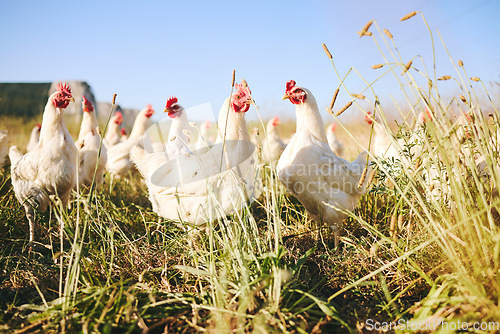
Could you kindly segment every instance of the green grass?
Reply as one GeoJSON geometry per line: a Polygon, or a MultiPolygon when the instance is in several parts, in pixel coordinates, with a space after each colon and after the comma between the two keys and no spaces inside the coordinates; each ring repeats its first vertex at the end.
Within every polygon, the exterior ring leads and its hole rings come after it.
{"type": "MultiPolygon", "coordinates": [[[[499,116],[494,100],[484,85],[470,80],[465,68],[458,66],[454,79],[460,92],[450,101],[444,100],[435,84],[419,85],[413,76],[417,74],[434,83],[437,74],[410,68],[401,76],[408,59],[402,59],[393,43],[373,22],[380,35],[370,37],[386,59],[381,75],[394,76],[407,100],[407,106],[401,108],[400,127],[391,131],[385,121],[388,116],[369,82],[364,93],[378,122],[390,133],[405,159],[373,159],[378,172],[368,194],[362,197],[357,207],[343,223],[340,248],[334,249],[333,234],[329,228],[313,222],[298,201],[286,193],[271,169],[265,167],[263,174],[265,189],[262,196],[242,211],[208,224],[205,233],[188,233],[178,224],[162,219],[152,211],[144,185],[136,174],[125,180],[110,182],[110,178],[90,196],[88,188],[75,193],[70,211],[54,205],[50,211],[37,214],[36,240],[45,245],[29,252],[27,246],[28,223],[11,187],[9,167],[0,172],[0,331],[45,333],[68,332],[193,332],[321,333],[370,332],[368,320],[383,322],[412,321],[417,324],[438,319],[450,324],[459,321],[469,324],[479,321],[494,322],[500,318],[500,216],[498,150],[489,141],[496,136],[499,116]],[[416,155],[412,149],[411,119],[427,108],[434,118],[419,131],[417,143],[424,148],[416,155]],[[461,129],[450,115],[462,112],[474,114],[474,122],[461,129]],[[479,168],[474,158],[484,156],[484,164],[479,168]],[[489,96],[487,100],[479,99],[480,91],[489,96]],[[436,189],[442,191],[438,197],[430,194],[436,189]],[[465,104],[457,97],[460,93],[467,99],[465,104]],[[492,112],[493,121],[484,115],[492,112]],[[471,136],[463,136],[466,128],[471,136]]],[[[5,118],[2,122],[13,136],[10,143],[22,144],[36,122],[5,118]]],[[[370,138],[369,129],[361,137],[355,137],[339,116],[341,138],[367,147],[370,138]]],[[[333,74],[341,81],[346,74],[338,73],[333,62],[333,74]]],[[[407,327],[397,332],[424,332],[407,327]]],[[[76,135],[78,126],[70,126],[70,131],[76,135]]],[[[350,93],[346,84],[340,87],[350,93]]],[[[347,156],[355,156],[354,148],[347,156]]],[[[349,75],[361,75],[354,70],[349,75]]]]}

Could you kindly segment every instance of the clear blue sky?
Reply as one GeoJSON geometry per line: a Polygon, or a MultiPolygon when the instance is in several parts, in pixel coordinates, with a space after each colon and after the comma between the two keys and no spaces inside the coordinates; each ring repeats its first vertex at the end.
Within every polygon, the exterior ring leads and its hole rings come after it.
{"type": "MultiPolygon", "coordinates": [[[[335,64],[342,75],[352,66],[370,81],[382,73],[371,69],[371,65],[384,62],[371,37],[359,38],[356,33],[371,19],[390,31],[403,57],[408,59],[418,55],[424,57],[428,70],[432,70],[432,52],[429,34],[420,16],[401,23],[400,18],[412,10],[422,11],[435,35],[438,75],[455,75],[437,34],[437,28],[455,60],[462,58],[469,76],[477,76],[486,81],[500,81],[500,20],[500,0],[491,0],[297,1],[86,1],[0,1],[0,82],[44,82],[60,80],[85,80],[91,85],[98,101],[109,101],[114,93],[118,94],[117,102],[123,107],[140,108],[151,102],[157,111],[162,111],[167,97],[175,95],[185,108],[209,102],[217,113],[224,99],[229,95],[232,69],[236,69],[237,80],[246,79],[263,116],[268,117],[276,113],[293,117],[293,106],[287,101],[282,101],[286,81],[292,79],[313,92],[322,110],[327,106],[339,82],[320,44],[326,43],[334,57],[335,64]]],[[[373,87],[381,99],[389,99],[395,87],[383,81],[373,87]]],[[[356,93],[363,89],[362,81],[351,75],[346,83],[356,93]]],[[[347,93],[341,92],[337,108],[348,101],[347,93]]],[[[456,90],[456,83],[444,82],[445,89],[456,90]]],[[[377,28],[373,25],[370,29],[382,44],[377,28]]],[[[415,67],[422,68],[420,61],[414,61],[415,67]]],[[[255,116],[255,109],[251,109],[249,117],[255,116]]]]}

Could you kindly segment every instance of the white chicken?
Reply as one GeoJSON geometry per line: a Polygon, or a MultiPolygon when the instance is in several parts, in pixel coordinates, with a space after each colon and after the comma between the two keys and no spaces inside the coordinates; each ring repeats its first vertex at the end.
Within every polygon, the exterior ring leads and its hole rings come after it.
{"type": "Polygon", "coordinates": [[[114,145],[115,145],[121,141],[122,135],[121,137],[120,127],[123,122],[123,117],[122,113],[118,111],[113,116],[110,121],[109,126],[109,127],[106,132],[104,139],[104,143],[108,148],[114,145]]]}
{"type": "Polygon", "coordinates": [[[107,149],[105,145],[102,145],[100,155],[99,154],[99,148],[101,145],[101,137],[97,121],[92,103],[83,96],[82,97],[82,103],[83,117],[78,139],[76,145],[79,151],[79,163],[78,184],[87,186],[91,185],[94,178],[97,185],[102,184],[107,158],[107,149]],[[98,163],[97,171],[96,168],[96,164],[98,163]]]}
{"type": "Polygon", "coordinates": [[[337,124],[333,121],[327,128],[326,132],[328,144],[332,151],[339,157],[343,155],[343,146],[341,142],[338,139],[335,133],[335,132],[337,128],[337,124]]]}
{"type": "Polygon", "coordinates": [[[133,167],[132,163],[129,156],[131,148],[142,143],[141,141],[145,132],[151,123],[150,118],[154,113],[152,106],[148,105],[147,107],[140,111],[136,118],[131,132],[128,138],[124,142],[120,142],[108,148],[108,157],[106,165],[106,168],[113,177],[125,176],[133,167]]]}
{"type": "Polygon", "coordinates": [[[166,145],[166,151],[169,159],[174,159],[181,155],[188,155],[192,152],[189,147],[190,141],[190,134],[189,130],[191,129],[185,109],[178,103],[178,99],[176,97],[172,97],[167,100],[166,106],[164,110],[172,120],[172,121],[168,135],[168,139],[166,145]]]}
{"type": "Polygon", "coordinates": [[[33,128],[31,132],[30,137],[26,150],[28,152],[34,149],[38,144],[40,136],[41,125],[40,124],[36,124],[34,128],[33,128]]]}
{"type": "Polygon", "coordinates": [[[371,145],[371,150],[374,156],[382,159],[387,158],[400,158],[398,150],[395,146],[393,142],[396,138],[392,138],[392,132],[390,128],[384,128],[381,124],[377,123],[373,124],[374,121],[370,111],[369,110],[365,116],[365,122],[369,125],[373,125],[373,135],[371,145]]]}
{"type": "Polygon", "coordinates": [[[50,202],[49,196],[56,195],[65,207],[69,204],[71,192],[76,183],[76,161],[77,149],[63,119],[63,111],[73,99],[70,88],[65,84],[57,84],[57,91],[50,96],[44,111],[39,143],[34,149],[23,156],[16,146],[11,147],[9,154],[11,162],[11,173],[12,183],[16,197],[24,205],[29,224],[29,239],[31,244],[34,240],[35,224],[35,208],[40,211],[45,211],[50,202]]]}
{"type": "Polygon", "coordinates": [[[239,210],[246,202],[257,196],[256,179],[259,175],[252,155],[255,147],[250,142],[244,114],[248,111],[252,100],[248,87],[236,85],[237,91],[230,97],[226,99],[220,111],[218,121],[219,127],[217,141],[211,149],[201,154],[182,155],[175,159],[169,160],[164,153],[147,154],[144,150],[138,147],[134,147],[131,153],[131,157],[144,179],[148,187],[154,211],[161,216],[174,221],[182,221],[189,224],[200,225],[228,214],[235,210],[239,210]]]}
{"type": "Polygon", "coordinates": [[[343,211],[352,211],[360,198],[367,190],[367,176],[360,185],[358,185],[366,167],[369,174],[370,167],[367,163],[367,152],[362,152],[354,162],[349,162],[335,155],[328,145],[324,124],[321,118],[315,98],[309,90],[295,85],[295,81],[291,80],[286,83],[286,91],[283,99],[289,99],[296,107],[296,118],[297,126],[295,134],[281,156],[277,166],[278,177],[291,194],[297,198],[317,222],[325,222],[334,230],[335,238],[335,246],[338,246],[339,227],[347,214],[343,211]]]}
{"type": "Polygon", "coordinates": [[[264,142],[262,146],[262,154],[264,161],[270,165],[275,166],[286,146],[286,145],[279,136],[277,128],[280,124],[280,120],[278,116],[276,116],[269,120],[266,126],[266,134],[264,142]]]}
{"type": "Polygon", "coordinates": [[[8,149],[8,132],[5,130],[1,130],[0,133],[0,170],[4,165],[6,160],[8,149]]]}
{"type": "Polygon", "coordinates": [[[207,148],[213,145],[212,141],[210,139],[209,131],[211,127],[211,123],[209,120],[205,120],[207,121],[203,122],[199,130],[199,134],[197,140],[195,144],[195,149],[198,149],[196,150],[207,148]]]}

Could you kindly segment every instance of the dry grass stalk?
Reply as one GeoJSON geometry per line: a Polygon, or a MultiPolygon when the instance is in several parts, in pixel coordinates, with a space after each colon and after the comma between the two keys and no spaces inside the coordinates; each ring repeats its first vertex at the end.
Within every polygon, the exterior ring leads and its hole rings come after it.
{"type": "Polygon", "coordinates": [[[383,32],[386,34],[388,38],[393,39],[393,35],[391,34],[389,30],[385,29],[383,29],[383,32]]]}
{"type": "Polygon", "coordinates": [[[437,79],[440,80],[447,80],[451,79],[451,76],[447,75],[445,75],[437,79]]]}
{"type": "Polygon", "coordinates": [[[412,11],[414,12],[411,12],[406,15],[400,19],[400,21],[404,21],[409,19],[416,15],[417,13],[417,11],[412,11]]]}
{"type": "Polygon", "coordinates": [[[458,60],[458,64],[460,67],[464,67],[462,66],[464,65],[462,60],[458,60]]]}
{"type": "Polygon", "coordinates": [[[474,77],[469,78],[472,79],[470,80],[477,82],[481,80],[479,78],[474,76],[474,77]]]}
{"type": "Polygon", "coordinates": [[[378,69],[383,67],[385,65],[381,64],[374,64],[376,65],[372,65],[371,68],[374,69],[378,69]]]}
{"type": "Polygon", "coordinates": [[[467,101],[465,97],[461,94],[460,93],[459,97],[461,101],[465,104],[467,104],[467,101]]]}
{"type": "Polygon", "coordinates": [[[336,100],[339,92],[339,88],[337,88],[334,93],[332,98],[330,106],[330,110],[332,110],[336,100]]]}
{"type": "Polygon", "coordinates": [[[335,115],[335,117],[338,117],[339,116],[352,105],[353,101],[348,102],[342,109],[340,109],[335,115]]]}
{"type": "Polygon", "coordinates": [[[327,47],[326,44],[323,43],[322,45],[329,59],[332,59],[332,56],[327,47]]]}
{"type": "Polygon", "coordinates": [[[358,187],[361,187],[364,182],[366,178],[367,172],[368,171],[367,167],[365,167],[362,174],[360,179],[358,183],[358,187]]]}

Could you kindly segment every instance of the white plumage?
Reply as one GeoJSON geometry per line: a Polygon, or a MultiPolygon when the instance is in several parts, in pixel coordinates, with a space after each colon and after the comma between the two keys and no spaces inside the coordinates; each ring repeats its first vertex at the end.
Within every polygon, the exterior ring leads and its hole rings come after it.
{"type": "Polygon", "coordinates": [[[154,113],[152,106],[148,105],[147,107],[140,111],[136,118],[131,132],[128,138],[124,142],[120,142],[108,148],[108,157],[106,165],[106,169],[110,172],[112,176],[116,176],[118,177],[126,175],[133,167],[132,163],[129,156],[131,148],[140,144],[144,134],[150,124],[150,118],[154,113]]]}
{"type": "Polygon", "coordinates": [[[265,162],[271,165],[275,165],[279,159],[286,146],[280,137],[277,129],[280,123],[280,120],[278,116],[276,116],[269,120],[266,126],[266,134],[262,149],[262,155],[265,162]]]}
{"type": "Polygon", "coordinates": [[[59,84],[56,92],[50,96],[44,112],[39,143],[36,148],[24,155],[14,146],[10,149],[9,155],[11,162],[11,177],[15,194],[20,203],[24,204],[30,227],[30,242],[34,241],[34,229],[35,225],[34,208],[44,212],[51,201],[49,196],[55,195],[60,198],[64,206],[68,205],[71,193],[76,183],[76,161],[77,149],[63,119],[63,111],[73,99],[69,87],[59,84]]]}
{"type": "Polygon", "coordinates": [[[122,133],[121,135],[120,127],[123,122],[123,117],[122,113],[118,111],[114,114],[110,120],[104,139],[104,143],[108,148],[120,142],[122,138],[122,133]]]}
{"type": "Polygon", "coordinates": [[[343,154],[343,146],[336,136],[335,132],[338,125],[334,122],[332,122],[327,128],[326,132],[328,144],[332,151],[338,156],[342,156],[343,154]]]}
{"type": "Polygon", "coordinates": [[[105,145],[102,145],[99,157],[99,148],[101,145],[101,139],[100,132],[98,128],[98,124],[92,103],[83,96],[83,116],[78,139],[76,145],[79,151],[79,161],[78,184],[83,185],[90,186],[94,178],[95,173],[95,184],[102,184],[107,158],[107,149],[105,145]],[[97,171],[96,168],[96,164],[98,163],[97,171]]]}
{"type": "Polygon", "coordinates": [[[33,150],[38,144],[40,136],[41,125],[40,124],[36,124],[34,128],[33,128],[31,132],[29,141],[26,149],[27,151],[28,152],[33,150]]]}
{"type": "MultiPolygon", "coordinates": [[[[352,211],[360,198],[367,190],[367,178],[359,187],[358,185],[364,170],[367,165],[367,152],[362,152],[355,161],[349,162],[335,155],[328,145],[324,124],[321,118],[315,98],[310,91],[304,88],[295,86],[295,82],[292,80],[287,83],[287,89],[284,97],[296,105],[296,116],[297,126],[295,134],[281,156],[277,166],[278,177],[288,190],[292,194],[301,202],[309,213],[319,222],[326,222],[335,231],[335,243],[338,244],[338,229],[346,215],[345,210],[352,211]]],[[[368,167],[367,173],[371,172],[368,167]]]]}
{"type": "Polygon", "coordinates": [[[0,170],[4,165],[6,160],[8,149],[8,132],[5,130],[1,130],[0,133],[0,170]]]}
{"type": "Polygon", "coordinates": [[[227,98],[220,110],[218,122],[219,127],[217,140],[211,149],[201,154],[180,155],[177,159],[168,159],[166,155],[162,153],[148,154],[138,147],[134,147],[131,153],[131,157],[144,178],[148,187],[154,211],[163,217],[176,221],[183,221],[190,224],[200,225],[217,218],[227,215],[233,211],[241,209],[244,203],[258,195],[255,188],[256,178],[259,174],[253,156],[254,146],[250,142],[244,114],[248,109],[251,102],[250,92],[248,88],[237,85],[238,91],[231,98],[227,98]],[[227,128],[225,128],[227,118],[227,128]]]}

